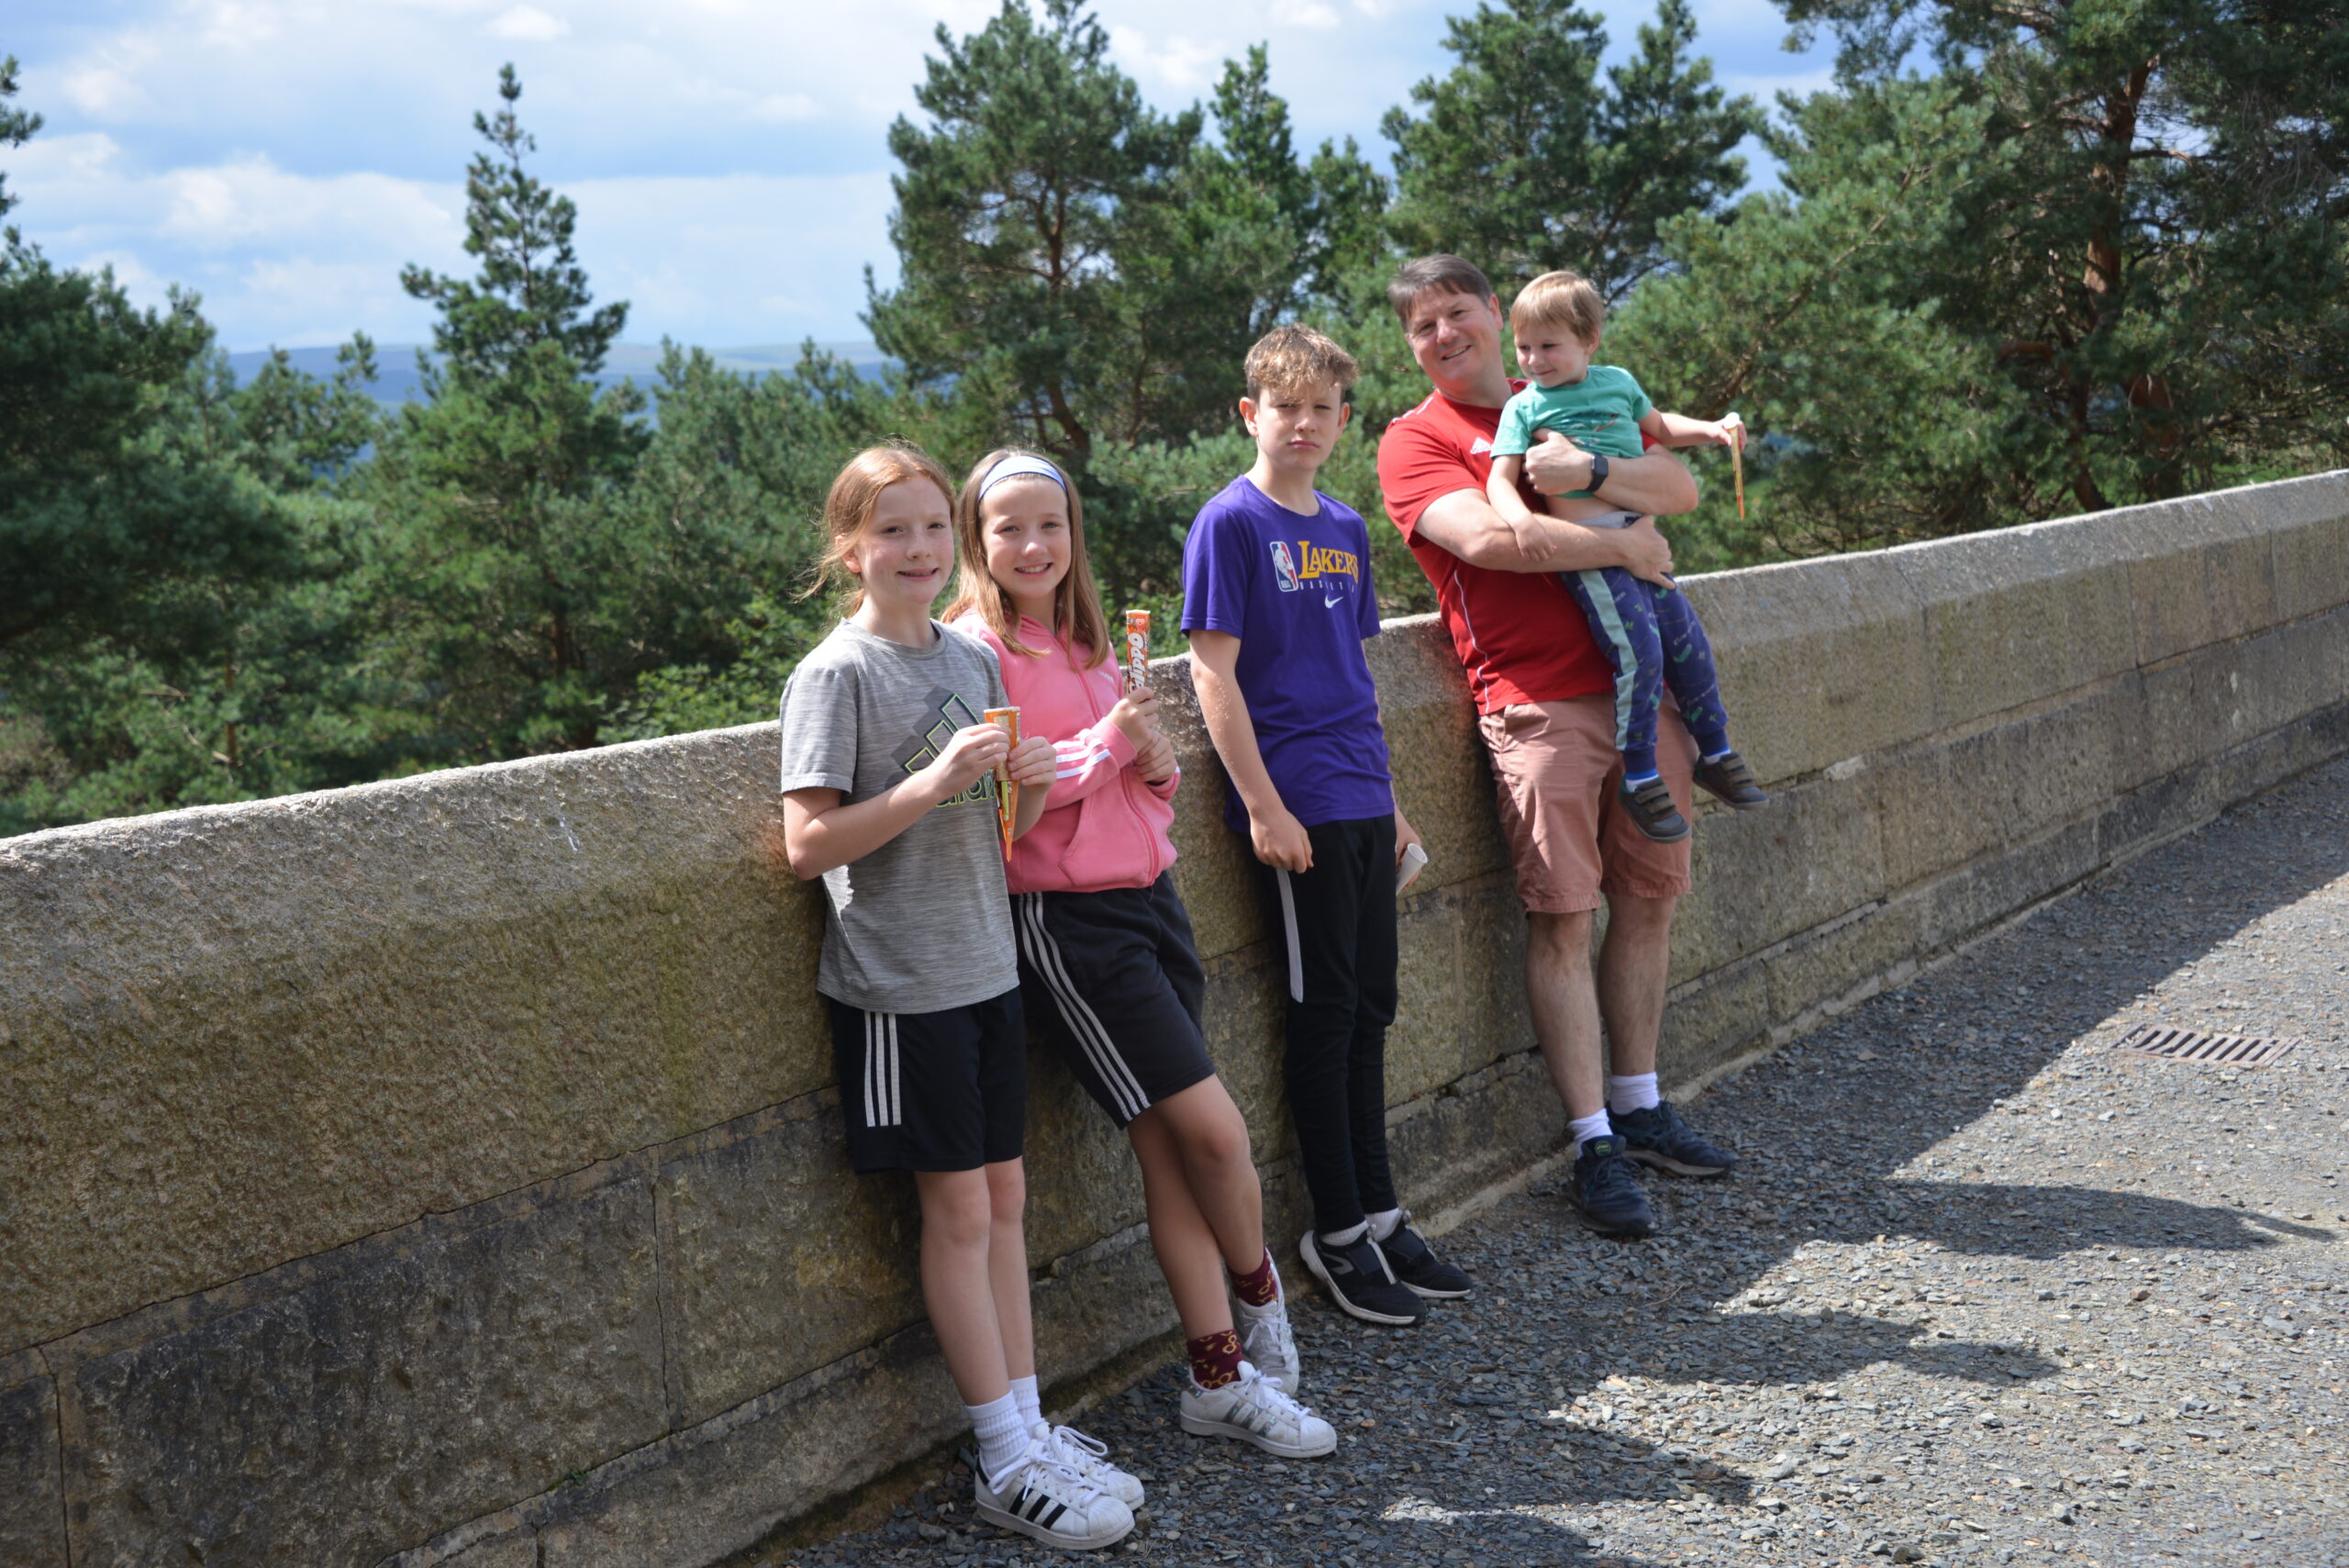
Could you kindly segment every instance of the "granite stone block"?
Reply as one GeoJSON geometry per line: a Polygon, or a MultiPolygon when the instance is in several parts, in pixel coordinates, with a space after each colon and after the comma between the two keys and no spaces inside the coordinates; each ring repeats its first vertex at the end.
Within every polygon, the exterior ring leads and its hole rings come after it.
{"type": "Polygon", "coordinates": [[[674,1395],[674,1425],[693,1425],[919,1320],[923,1313],[916,1267],[919,1226],[910,1179],[901,1175],[857,1176],[850,1167],[835,1095],[802,1096],[776,1113],[665,1152],[657,1179],[669,1371],[674,1395]]]}
{"type": "Polygon", "coordinates": [[[564,1478],[658,1438],[664,1429],[652,1194],[641,1177],[513,1203],[518,1212],[463,1229],[438,1221],[388,1242],[361,1245],[346,1267],[318,1266],[280,1296],[267,1280],[244,1282],[199,1311],[162,1311],[66,1341],[67,1485],[76,1562],[371,1564],[462,1520],[548,1490],[564,1478]]]}
{"type": "Polygon", "coordinates": [[[38,1371],[38,1359],[28,1354],[0,1359],[0,1562],[14,1568],[69,1568],[58,1407],[53,1379],[38,1371]]]}

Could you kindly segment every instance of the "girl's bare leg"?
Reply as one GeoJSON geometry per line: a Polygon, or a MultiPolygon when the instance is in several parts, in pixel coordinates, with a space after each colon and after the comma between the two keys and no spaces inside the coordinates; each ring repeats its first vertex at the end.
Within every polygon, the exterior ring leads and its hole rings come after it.
{"type": "Polygon", "coordinates": [[[1246,1123],[1219,1079],[1211,1077],[1151,1106],[1127,1129],[1141,1166],[1154,1246],[1189,1339],[1232,1327],[1225,1273],[1252,1273],[1265,1257],[1260,1179],[1252,1162],[1246,1123]]]}
{"type": "Polygon", "coordinates": [[[1141,1169],[1152,1245],[1181,1318],[1185,1338],[1194,1340],[1234,1328],[1228,1300],[1223,1255],[1216,1235],[1195,1196],[1184,1155],[1161,1104],[1151,1107],[1129,1125],[1128,1134],[1141,1169]]]}
{"type": "Polygon", "coordinates": [[[1219,1077],[1211,1077],[1157,1104],[1145,1115],[1163,1114],[1174,1135],[1195,1198],[1221,1247],[1224,1262],[1233,1273],[1243,1274],[1254,1272],[1265,1259],[1261,1179],[1253,1164],[1247,1124],[1219,1077]]]}
{"type": "MultiPolygon", "coordinates": [[[[920,1267],[922,1288],[929,1317],[963,1402],[973,1407],[987,1405],[1008,1395],[1010,1376],[991,1269],[993,1219],[989,1167],[982,1170],[914,1173],[921,1213],[920,1267]]],[[[1024,1249],[1020,1274],[1023,1337],[1026,1329],[1024,1249]]]]}
{"type": "Polygon", "coordinates": [[[990,1239],[987,1262],[994,1313],[1007,1378],[1032,1376],[1036,1370],[1030,1295],[1024,1235],[1025,1181],[1023,1161],[1017,1159],[984,1166],[990,1220],[990,1239]]]}

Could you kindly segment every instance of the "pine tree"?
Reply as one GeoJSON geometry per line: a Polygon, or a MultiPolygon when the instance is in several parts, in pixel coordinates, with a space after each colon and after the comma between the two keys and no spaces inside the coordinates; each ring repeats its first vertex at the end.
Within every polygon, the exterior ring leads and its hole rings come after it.
{"type": "Polygon", "coordinates": [[[1932,298],[1967,337],[1993,345],[2002,373],[2029,398],[2032,419],[2065,451],[2062,484],[2037,499],[2043,509],[2094,508],[2208,486],[2232,467],[2259,472],[2289,450],[2307,462],[2337,453],[2349,392],[2349,14],[2334,0],[2146,0],[2121,7],[2085,0],[2039,0],[2015,8],[1972,0],[1790,0],[1787,16],[1801,29],[1830,26],[1842,44],[1839,72],[1856,106],[1898,72],[1898,57],[1928,50],[1967,99],[1988,106],[1985,141],[2009,154],[1968,201],[1948,245],[1916,256],[1910,296],[1932,298]]]}
{"type": "Polygon", "coordinates": [[[1598,17],[1564,0],[1508,0],[1448,21],[1444,47],[1459,58],[1449,75],[1420,81],[1410,93],[1420,117],[1397,106],[1386,117],[1384,132],[1394,143],[1399,197],[1389,223],[1407,250],[1462,253],[1479,262],[1504,290],[1559,266],[1578,270],[1617,300],[1662,262],[1656,236],[1662,222],[1691,208],[1711,209],[1743,185],[1744,165],[1732,150],[1763,123],[1750,98],[1727,96],[1712,81],[1710,61],[1688,57],[1696,25],[1686,0],[1661,0],[1656,21],[1641,28],[1639,54],[1598,80],[1607,38],[1598,17]]]}
{"type": "Polygon", "coordinates": [[[416,762],[481,760],[596,744],[607,703],[637,670],[664,662],[636,635],[637,563],[607,501],[631,473],[647,438],[633,421],[644,399],[629,384],[599,392],[591,380],[628,318],[625,303],[596,307],[573,244],[576,207],[527,170],[535,144],[516,114],[522,86],[510,64],[500,72],[498,114],[474,116],[474,128],[487,144],[468,168],[466,249],[480,263],[472,279],[404,269],[404,287],[440,308],[430,355],[420,355],[426,401],[407,405],[362,479],[378,518],[368,566],[371,594],[384,620],[385,674],[411,683],[432,710],[440,738],[416,762]]]}

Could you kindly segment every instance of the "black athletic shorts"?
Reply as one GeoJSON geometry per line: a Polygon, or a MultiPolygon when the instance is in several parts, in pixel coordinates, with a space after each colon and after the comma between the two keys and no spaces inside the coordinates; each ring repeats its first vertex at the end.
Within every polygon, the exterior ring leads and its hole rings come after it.
{"type": "Polygon", "coordinates": [[[859,1174],[888,1171],[955,1172],[1020,1157],[1025,1111],[1026,1033],[1021,995],[1017,988],[974,1004],[930,1013],[874,1013],[829,998],[834,1053],[852,1164],[859,1174]]]}
{"type": "Polygon", "coordinates": [[[1202,1032],[1204,977],[1186,914],[1167,872],[1147,888],[1021,894],[1012,896],[1023,986],[1030,1008],[1083,1086],[1121,1129],[1150,1106],[1215,1074],[1202,1032]]]}

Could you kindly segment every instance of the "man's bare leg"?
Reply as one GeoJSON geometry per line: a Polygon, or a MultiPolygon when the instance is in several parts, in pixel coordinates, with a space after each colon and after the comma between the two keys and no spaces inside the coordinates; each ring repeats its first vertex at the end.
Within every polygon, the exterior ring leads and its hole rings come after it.
{"type": "Polygon", "coordinates": [[[1595,989],[1597,1008],[1605,1024],[1612,1073],[1627,1076],[1654,1073],[1661,1022],[1668,986],[1670,931],[1677,898],[1616,895],[1609,898],[1609,923],[1598,961],[1595,989]]]}
{"type": "Polygon", "coordinates": [[[1525,976],[1530,1013],[1544,1062],[1570,1119],[1592,1116],[1604,1108],[1604,1073],[1600,1003],[1591,959],[1592,913],[1587,911],[1566,914],[1530,913],[1525,976]]]}

